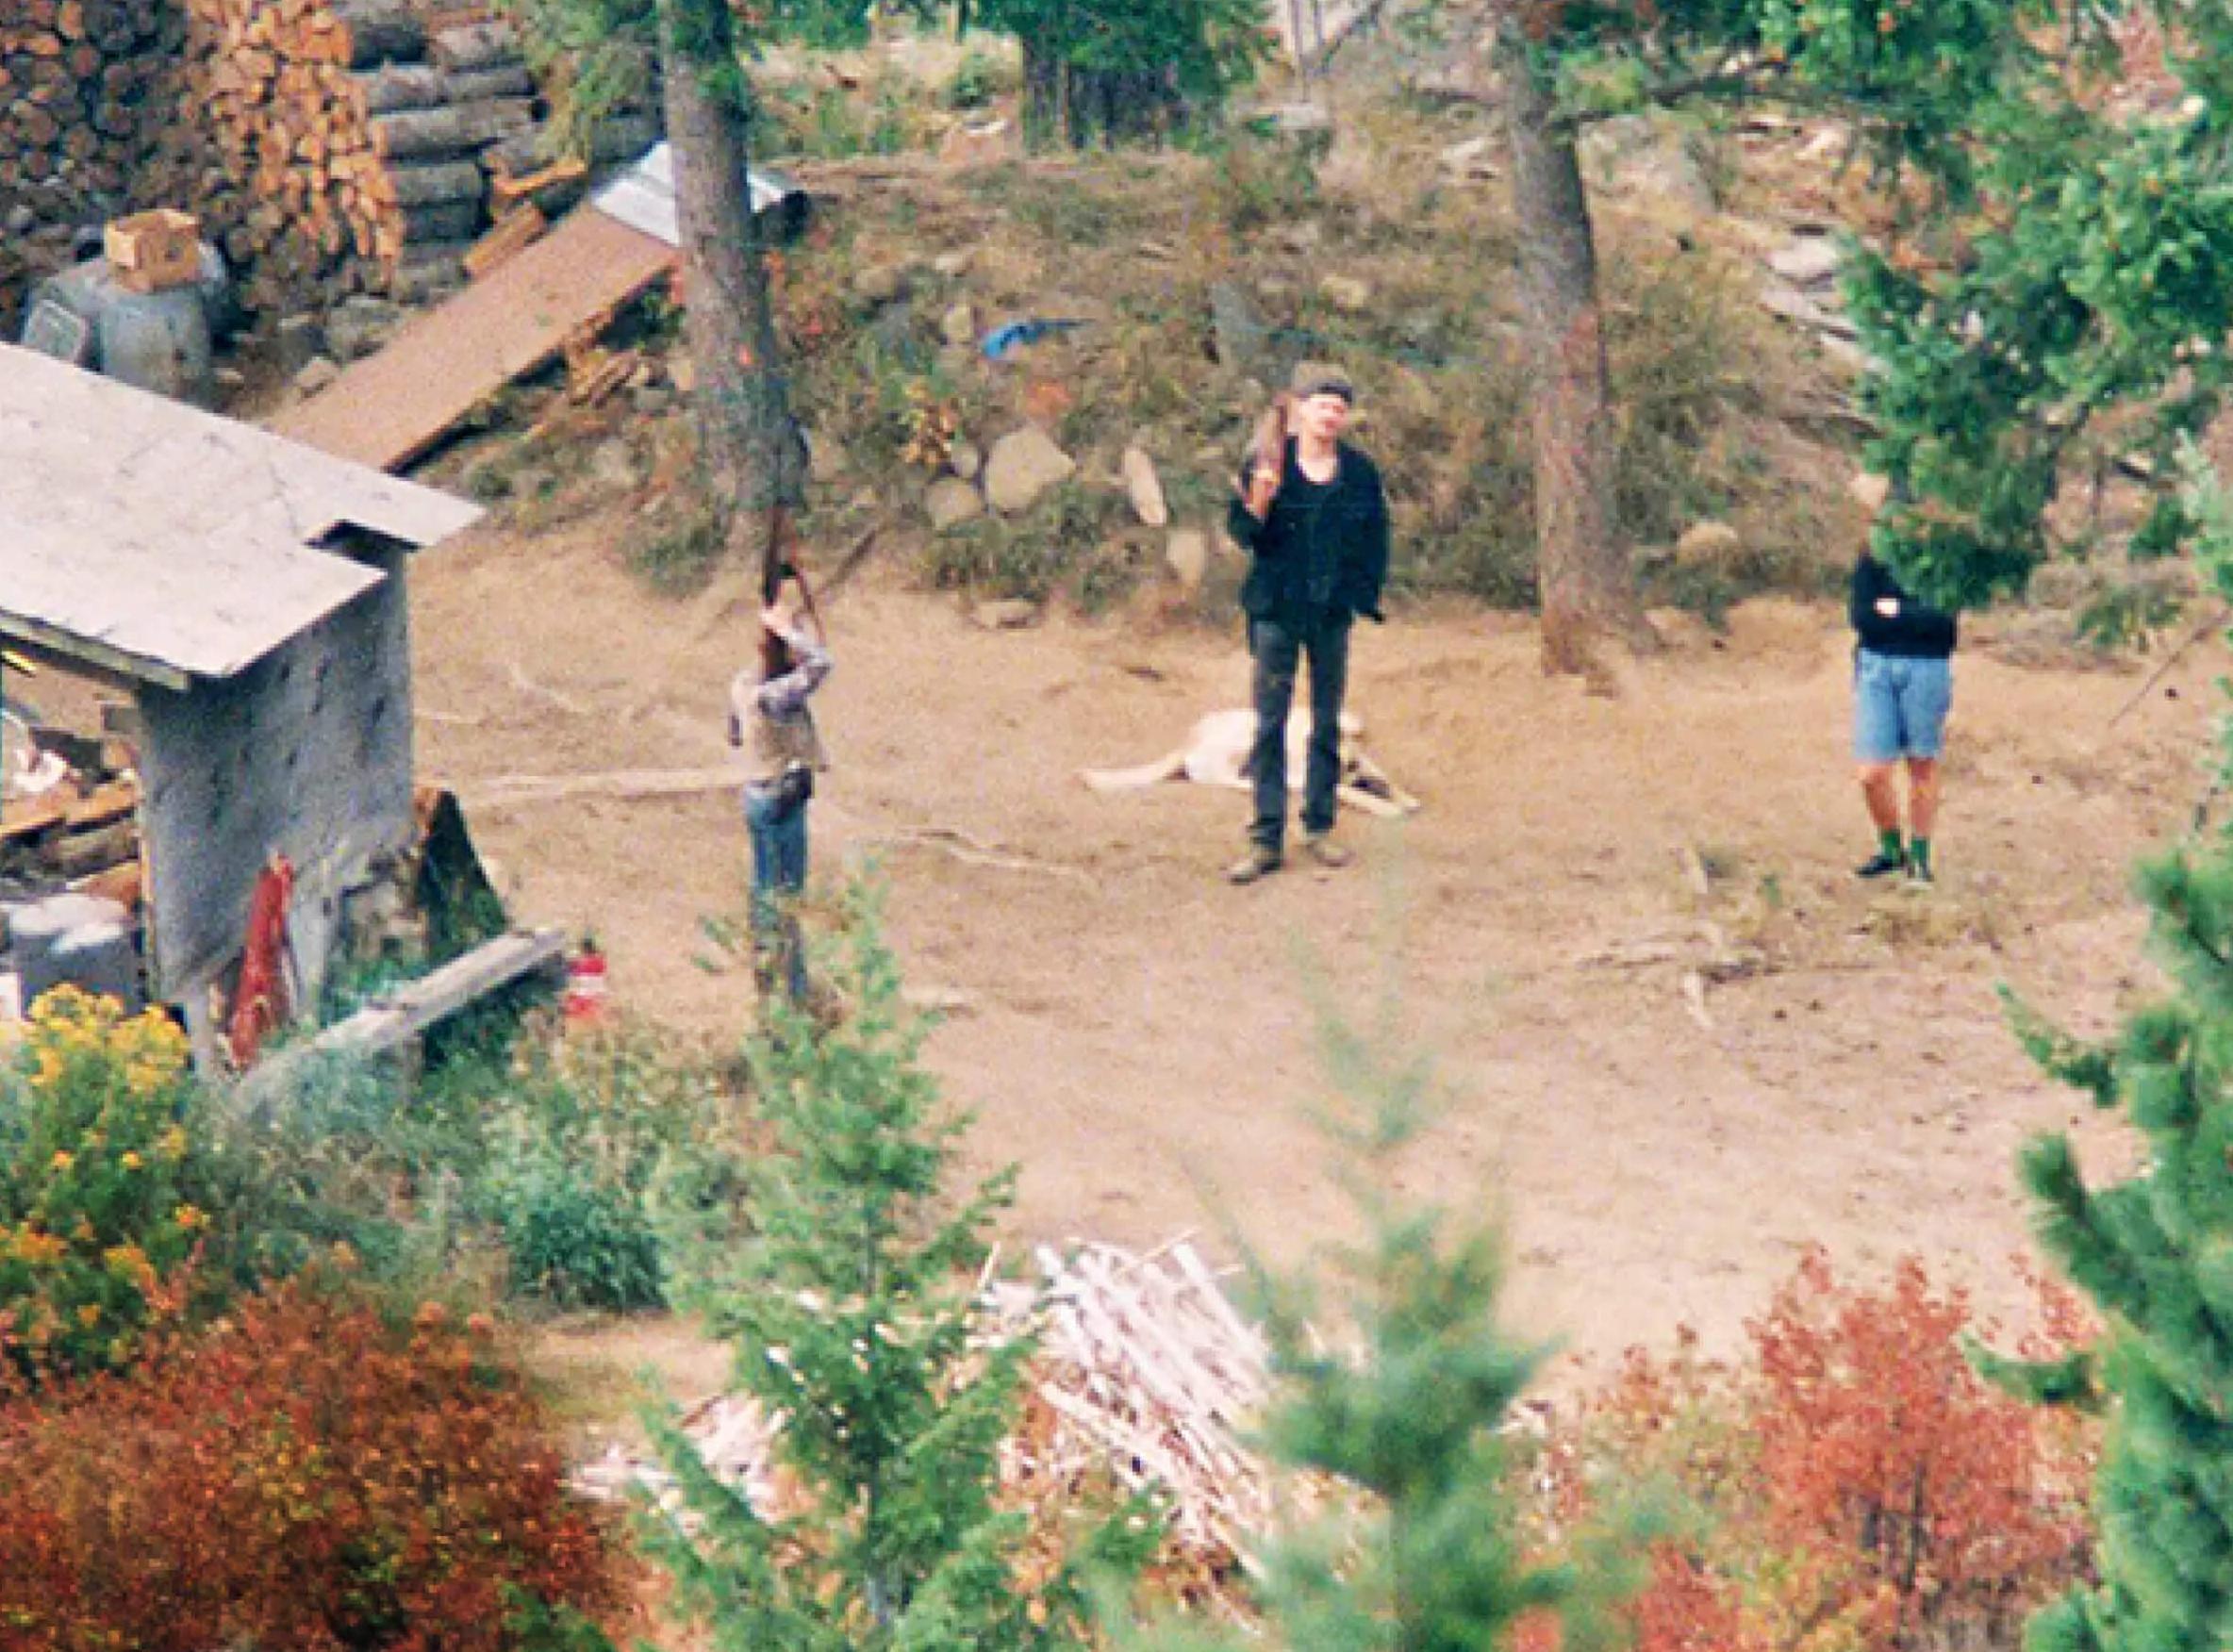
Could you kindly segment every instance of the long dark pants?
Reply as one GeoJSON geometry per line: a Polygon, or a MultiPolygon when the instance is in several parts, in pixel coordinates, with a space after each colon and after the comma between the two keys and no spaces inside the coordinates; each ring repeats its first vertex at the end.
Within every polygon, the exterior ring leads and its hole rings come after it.
{"type": "Polygon", "coordinates": [[[1257,845],[1276,851],[1282,849],[1288,799],[1286,730],[1299,662],[1308,656],[1312,724],[1301,821],[1306,834],[1328,833],[1334,824],[1340,757],[1339,721],[1345,692],[1351,617],[1344,613],[1299,620],[1253,620],[1249,626],[1256,727],[1249,762],[1254,792],[1254,817],[1249,836],[1257,845]]]}

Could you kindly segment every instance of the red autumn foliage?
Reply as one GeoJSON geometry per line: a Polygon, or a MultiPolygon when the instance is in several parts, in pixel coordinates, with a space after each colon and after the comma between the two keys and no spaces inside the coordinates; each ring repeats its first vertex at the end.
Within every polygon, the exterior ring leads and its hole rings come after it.
{"type": "Polygon", "coordinates": [[[1916,1627],[1955,1614],[1996,1624],[2031,1602],[2043,1578],[2059,1578],[2086,1544],[2081,1486],[2055,1462],[2040,1412],[1989,1385],[1971,1368],[1961,1346],[1972,1318],[1963,1292],[1934,1292],[1919,1261],[1902,1262],[1886,1291],[1869,1296],[1840,1289],[1822,1252],[1812,1251],[1752,1330],[1763,1393],[1756,1417],[1769,1531],[1791,1545],[1832,1562],[1869,1601],[1878,1631],[1900,1644],[1916,1627]]]}
{"type": "Polygon", "coordinates": [[[561,1458],[534,1397],[493,1361],[484,1328],[455,1326],[436,1308],[399,1330],[368,1307],[300,1282],[273,1290],[200,1336],[156,1347],[132,1367],[46,1394],[0,1392],[0,1652],[83,1652],[114,1647],[185,1652],[242,1644],[310,1651],[501,1652],[516,1591],[604,1616],[620,1609],[625,1585],[619,1551],[600,1522],[565,1489],[561,1458]]]}
{"type": "MultiPolygon", "coordinates": [[[[1705,1359],[1689,1334],[1666,1360],[1632,1351],[1616,1376],[1549,1438],[1534,1471],[1547,1532],[1575,1532],[1628,1493],[1672,1494],[1695,1517],[1651,1550],[1645,1587],[1628,1608],[1637,1652],[1758,1652],[1834,1648],[1882,1652],[1964,1637],[2009,1644],[2022,1617],[2081,1573],[2089,1537],[2083,1510],[2094,1440],[2090,1423],[2026,1405],[1977,1378],[1962,1352],[1974,1324],[1962,1293],[1935,1291],[1918,1262],[1904,1263],[1880,1291],[1844,1286],[1818,1251],[1808,1255],[1751,1330],[1751,1359],[1734,1369],[1705,1359]]],[[[2095,1331],[2074,1295],[2036,1281],[2042,1330],[2021,1350],[2029,1358],[2053,1359],[2091,1341],[2095,1331]]],[[[1522,1626],[1514,1652],[1556,1652],[1559,1630],[1549,1619],[1522,1626]]]]}

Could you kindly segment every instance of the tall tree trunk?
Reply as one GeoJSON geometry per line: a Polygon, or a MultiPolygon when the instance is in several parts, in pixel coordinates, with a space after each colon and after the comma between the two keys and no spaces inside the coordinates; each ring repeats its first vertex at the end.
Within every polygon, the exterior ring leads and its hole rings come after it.
{"type": "Polygon", "coordinates": [[[1651,636],[1642,614],[1628,550],[1618,539],[1614,504],[1614,460],[1607,363],[1591,219],[1574,136],[1554,124],[1553,97],[1518,19],[1507,10],[1498,26],[1497,55],[1502,84],[1520,252],[1522,294],[1533,355],[1533,439],[1543,658],[1550,672],[1599,674],[1606,642],[1644,645],[1651,636]]]}
{"type": "Polygon", "coordinates": [[[790,511],[803,504],[805,455],[791,414],[757,224],[751,207],[744,76],[726,0],[660,0],[661,58],[686,289],[686,338],[695,373],[694,407],[707,503],[722,519],[731,559],[757,570],[763,599],[773,596],[790,511]]]}

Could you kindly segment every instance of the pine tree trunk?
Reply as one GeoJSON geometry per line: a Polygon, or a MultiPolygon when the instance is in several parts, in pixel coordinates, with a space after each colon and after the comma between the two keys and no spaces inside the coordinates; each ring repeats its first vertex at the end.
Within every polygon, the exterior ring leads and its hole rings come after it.
{"type": "Polygon", "coordinates": [[[696,378],[694,405],[706,501],[723,519],[731,558],[759,570],[762,596],[771,596],[788,512],[803,503],[804,457],[789,407],[768,281],[747,181],[749,157],[741,70],[726,0],[662,0],[660,11],[663,81],[682,240],[687,306],[686,338],[696,378]]]}
{"type": "Polygon", "coordinates": [[[1533,353],[1533,442],[1542,635],[1545,668],[1552,672],[1597,674],[1608,640],[1641,646],[1648,641],[1628,551],[1619,541],[1614,508],[1614,458],[1607,362],[1591,220],[1574,136],[1553,124],[1553,99],[1517,20],[1508,13],[1497,32],[1497,58],[1503,88],[1521,265],[1522,298],[1533,353]]]}

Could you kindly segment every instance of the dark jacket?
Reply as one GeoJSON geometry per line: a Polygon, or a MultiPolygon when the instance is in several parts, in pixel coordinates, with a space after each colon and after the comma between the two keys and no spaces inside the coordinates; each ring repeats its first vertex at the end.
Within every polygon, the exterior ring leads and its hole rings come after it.
{"type": "MultiPolygon", "coordinates": [[[[1228,511],[1231,537],[1251,554],[1251,566],[1239,596],[1243,609],[1251,618],[1300,621],[1325,615],[1364,615],[1378,621],[1389,561],[1389,528],[1384,492],[1377,468],[1362,452],[1342,443],[1337,474],[1330,484],[1315,484],[1298,469],[1293,438],[1284,449],[1282,481],[1265,520],[1260,522],[1238,497],[1228,511]]],[[[1244,471],[1240,485],[1245,494],[1249,478],[1244,471]]]]}
{"type": "Polygon", "coordinates": [[[1955,617],[1916,602],[1903,589],[1888,569],[1864,551],[1856,566],[1850,586],[1849,619],[1861,648],[1881,655],[1915,658],[1946,658],[1956,650],[1958,626],[1955,617]],[[1877,600],[1888,597],[1899,602],[1898,612],[1890,618],[1876,611],[1877,600]]]}

